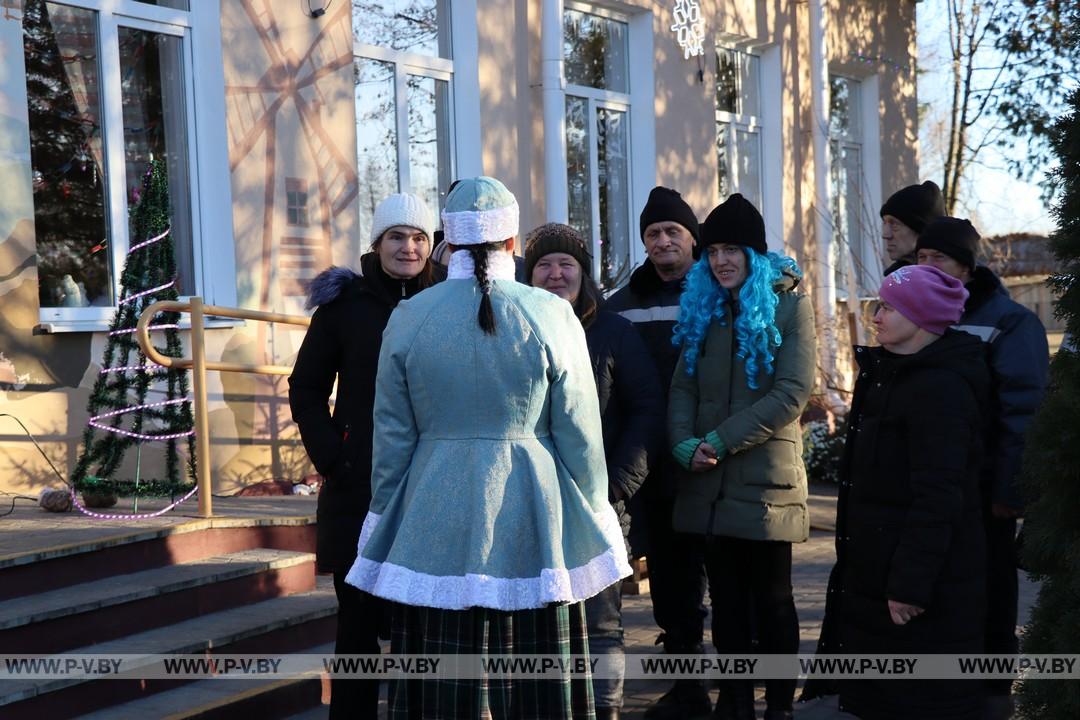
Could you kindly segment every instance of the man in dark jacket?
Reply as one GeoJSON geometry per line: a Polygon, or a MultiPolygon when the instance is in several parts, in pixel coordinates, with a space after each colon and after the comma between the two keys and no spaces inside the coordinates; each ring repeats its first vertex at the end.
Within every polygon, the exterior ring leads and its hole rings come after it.
{"type": "MultiPolygon", "coordinates": [[[[605,310],[616,312],[635,324],[656,363],[664,393],[665,413],[668,391],[678,358],[678,348],[672,343],[673,329],[678,313],[683,279],[694,263],[699,236],[698,221],[693,211],[677,191],[663,187],[654,187],[640,216],[640,232],[649,258],[632,274],[628,284],[614,294],[604,305],[605,310]]],[[[671,527],[678,468],[668,455],[654,464],[641,490],[632,501],[631,545],[640,556],[642,539],[638,528],[644,523],[644,553],[647,557],[654,618],[662,633],[659,640],[669,654],[703,653],[704,594],[706,585],[702,547],[690,537],[676,534],[671,527]]],[[[712,709],[703,681],[680,680],[645,713],[651,719],[706,716],[712,709]]]]}
{"type": "Polygon", "coordinates": [[[883,273],[886,277],[900,267],[915,264],[915,248],[918,236],[930,221],[946,214],[944,199],[939,187],[930,180],[921,184],[908,186],[892,194],[881,207],[880,214],[883,222],[882,235],[887,253],[892,263],[883,273]]]}
{"type": "MultiPolygon", "coordinates": [[[[289,399],[293,417],[312,463],[326,481],[317,506],[317,564],[320,571],[332,573],[339,603],[336,654],[379,654],[378,637],[382,608],[379,600],[343,581],[355,559],[361,527],[371,499],[371,468],[375,379],[383,331],[397,303],[412,296],[446,275],[429,261],[435,217],[418,196],[395,193],[378,204],[373,219],[372,250],[361,258],[362,276],[344,268],[333,267],[319,274],[310,286],[308,307],[317,307],[289,378],[289,399]],[[332,414],[328,404],[336,379],[338,388],[332,414]]],[[[348,681],[333,679],[330,718],[376,718],[378,702],[378,681],[348,681]]]]}
{"type": "MultiPolygon", "coordinates": [[[[978,337],[985,346],[993,380],[983,471],[984,517],[988,554],[986,652],[994,654],[1017,654],[1019,644],[1015,634],[1018,606],[1017,559],[1015,545],[1017,518],[1022,515],[1024,503],[1019,488],[1019,473],[1026,429],[1039,405],[1048,380],[1049,352],[1045,328],[1034,313],[1011,299],[999,279],[990,269],[976,264],[979,235],[969,221],[945,216],[930,223],[917,240],[918,264],[931,265],[962,281],[970,294],[957,328],[978,337]]],[[[1010,679],[989,681],[986,718],[1010,717],[1012,708],[1010,679]]]]}

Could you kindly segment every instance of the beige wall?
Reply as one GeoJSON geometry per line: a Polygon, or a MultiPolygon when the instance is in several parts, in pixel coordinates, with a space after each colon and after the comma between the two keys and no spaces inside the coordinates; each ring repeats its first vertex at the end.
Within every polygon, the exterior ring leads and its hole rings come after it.
{"type": "MultiPolygon", "coordinates": [[[[357,237],[357,199],[389,190],[359,186],[356,176],[351,30],[348,1],[338,0],[318,22],[305,17],[294,0],[225,0],[221,18],[238,301],[245,308],[302,313],[304,300],[291,276],[299,273],[283,238],[290,237],[320,263],[355,265],[368,239],[357,237]],[[299,178],[309,184],[311,225],[301,231],[285,225],[285,178],[299,178]]],[[[717,202],[713,98],[714,60],[709,48],[716,37],[779,48],[783,81],[781,131],[782,234],[785,247],[802,263],[813,285],[814,184],[812,163],[808,5],[778,0],[702,0],[707,36],[703,80],[698,80],[699,59],[684,59],[671,31],[671,1],[634,0],[621,6],[627,12],[651,12],[654,41],[655,183],[679,188],[702,219],[717,202]]],[[[51,459],[65,472],[73,466],[86,420],[86,403],[105,347],[105,334],[32,335],[38,315],[28,140],[19,19],[0,18],[0,54],[7,59],[0,68],[0,184],[6,191],[0,214],[0,411],[15,414],[38,436],[51,459]]],[[[542,107],[540,89],[541,0],[476,0],[482,170],[503,179],[521,201],[523,231],[545,221],[542,107]]],[[[830,0],[829,68],[861,78],[874,71],[880,78],[882,143],[881,184],[883,193],[918,180],[914,74],[852,61],[852,53],[885,57],[914,66],[914,3],[910,0],[830,0]]],[[[310,469],[289,418],[284,380],[214,373],[210,379],[213,468],[217,492],[273,477],[299,478],[310,469]]],[[[210,359],[291,364],[302,337],[301,332],[252,323],[209,331],[210,359]]],[[[29,493],[53,482],[36,451],[8,419],[0,418],[0,490],[29,493]]]]}

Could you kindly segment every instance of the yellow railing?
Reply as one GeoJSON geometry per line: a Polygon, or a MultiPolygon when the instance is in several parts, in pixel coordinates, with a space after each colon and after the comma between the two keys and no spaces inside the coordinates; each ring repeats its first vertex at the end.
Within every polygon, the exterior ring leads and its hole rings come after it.
{"type": "Polygon", "coordinates": [[[139,317],[136,334],[141,349],[150,361],[169,368],[192,369],[194,429],[199,514],[203,517],[212,517],[212,496],[210,470],[210,444],[206,386],[206,370],[277,375],[290,375],[292,367],[276,365],[255,365],[221,362],[207,362],[205,355],[205,338],[204,317],[209,316],[288,324],[307,328],[310,324],[310,317],[208,305],[204,304],[201,297],[191,297],[189,301],[159,301],[146,308],[139,317]],[[163,355],[150,343],[151,319],[160,312],[191,313],[191,346],[192,358],[176,358],[163,355]]]}

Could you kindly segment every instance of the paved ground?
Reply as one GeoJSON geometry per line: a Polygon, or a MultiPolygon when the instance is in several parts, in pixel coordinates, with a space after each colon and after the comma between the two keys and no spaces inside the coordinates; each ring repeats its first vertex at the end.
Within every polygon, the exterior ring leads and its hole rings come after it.
{"type": "MultiPolygon", "coordinates": [[[[0,566],[25,561],[19,555],[32,548],[44,556],[63,554],[66,546],[89,543],[102,546],[133,540],[132,533],[142,536],[199,529],[205,524],[222,526],[238,522],[305,522],[314,514],[315,498],[301,497],[269,498],[215,498],[215,519],[201,520],[195,517],[195,505],[185,506],[163,517],[137,522],[96,520],[73,514],[51,515],[28,503],[18,502],[13,513],[0,518],[0,566]]],[[[813,652],[822,620],[827,579],[834,560],[832,529],[835,511],[835,500],[831,487],[814,487],[811,492],[810,505],[813,530],[808,542],[793,547],[793,583],[800,624],[801,652],[813,652]]],[[[624,597],[624,616],[627,652],[652,651],[658,631],[652,620],[650,595],[624,597]]],[[[642,718],[646,708],[668,688],[665,682],[628,681],[624,717],[629,719],[642,718]]],[[[837,720],[844,717],[826,703],[797,709],[799,720],[837,720]]],[[[1020,624],[1027,622],[1037,591],[1035,584],[1022,578],[1020,624]]],[[[155,501],[140,504],[140,511],[157,506],[155,501]]],[[[322,710],[303,717],[317,718],[326,716],[322,710]]]]}
{"type": "MultiPolygon", "coordinates": [[[[835,559],[832,530],[835,517],[835,487],[811,487],[810,507],[813,529],[807,542],[793,546],[792,581],[800,625],[800,652],[809,653],[814,651],[822,622],[827,581],[835,559]]],[[[626,628],[627,652],[646,652],[652,649],[658,630],[652,621],[650,596],[624,597],[624,621],[626,628]]],[[[623,717],[630,719],[644,718],[644,709],[668,688],[667,682],[628,681],[625,690],[625,704],[623,717]]],[[[835,697],[824,701],[796,707],[796,717],[800,720],[839,720],[853,717],[836,709],[835,697]]],[[[1037,585],[1021,575],[1019,625],[1026,625],[1037,594],[1037,585]]],[[[763,711],[762,688],[757,688],[759,716],[763,711]]],[[[705,632],[708,638],[708,619],[705,632]]]]}

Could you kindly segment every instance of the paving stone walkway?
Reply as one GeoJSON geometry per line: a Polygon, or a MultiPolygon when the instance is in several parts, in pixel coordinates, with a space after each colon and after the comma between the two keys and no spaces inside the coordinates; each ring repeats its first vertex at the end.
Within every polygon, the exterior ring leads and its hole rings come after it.
{"type": "MultiPolygon", "coordinates": [[[[835,496],[834,487],[812,487],[809,502],[813,530],[808,541],[793,546],[792,581],[800,626],[800,653],[812,653],[816,647],[824,612],[825,595],[829,573],[835,561],[834,542],[835,496]]],[[[651,652],[659,630],[653,622],[649,594],[624,598],[625,641],[628,652],[651,652]]],[[[623,717],[631,720],[643,718],[645,709],[670,687],[670,682],[641,681],[626,682],[623,717]]],[[[801,720],[845,720],[853,717],[836,709],[836,697],[802,705],[796,704],[796,719],[801,720]]],[[[1026,625],[1037,594],[1037,585],[1021,573],[1019,625],[1026,625]]],[[[757,688],[759,717],[764,712],[763,688],[757,688]]],[[[706,618],[706,639],[709,626],[706,618]]]]}
{"type": "MultiPolygon", "coordinates": [[[[138,523],[94,520],[70,514],[51,516],[29,503],[19,503],[13,512],[0,521],[0,566],[25,562],[27,550],[34,549],[39,557],[64,553],[70,546],[91,543],[102,547],[117,543],[133,541],[132,530],[141,539],[158,534],[196,530],[206,526],[224,526],[234,523],[272,523],[307,522],[314,513],[315,498],[288,497],[284,498],[215,498],[215,511],[221,515],[209,521],[194,518],[194,507],[187,507],[159,518],[138,523]]],[[[833,534],[835,495],[832,487],[813,487],[809,503],[813,528],[809,541],[793,547],[793,585],[800,626],[800,652],[813,652],[821,626],[828,575],[834,561],[833,534]]],[[[650,595],[624,597],[624,619],[627,651],[631,653],[652,652],[659,631],[653,621],[650,595]]],[[[627,681],[623,717],[632,720],[644,717],[644,710],[670,686],[669,681],[627,681]]],[[[836,711],[835,698],[795,708],[798,720],[838,720],[851,717],[836,711]]],[[[1020,625],[1026,624],[1037,593],[1037,585],[1021,575],[1020,598],[1020,625]]],[[[303,717],[325,717],[323,708],[303,717]]],[[[155,506],[152,501],[140,505],[141,511],[155,506]]],[[[763,708],[759,690],[759,715],[763,708]]]]}

